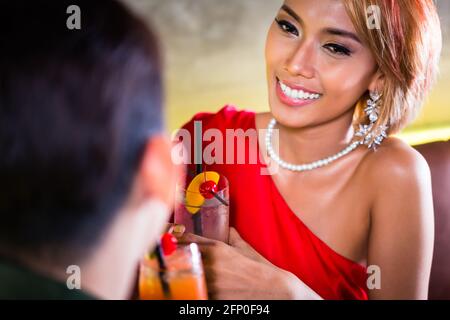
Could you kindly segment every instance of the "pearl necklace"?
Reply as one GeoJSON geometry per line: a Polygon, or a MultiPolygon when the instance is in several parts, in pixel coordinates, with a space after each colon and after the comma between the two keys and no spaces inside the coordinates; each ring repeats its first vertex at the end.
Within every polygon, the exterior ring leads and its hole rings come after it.
{"type": "Polygon", "coordinates": [[[278,154],[277,155],[272,146],[272,136],[274,128],[277,122],[273,118],[269,123],[266,134],[265,139],[266,146],[268,154],[278,165],[285,169],[298,172],[311,170],[328,165],[329,164],[346,155],[357,148],[361,143],[360,141],[356,141],[352,143],[344,149],[336,154],[323,159],[306,164],[297,165],[288,163],[280,158],[278,154]]]}

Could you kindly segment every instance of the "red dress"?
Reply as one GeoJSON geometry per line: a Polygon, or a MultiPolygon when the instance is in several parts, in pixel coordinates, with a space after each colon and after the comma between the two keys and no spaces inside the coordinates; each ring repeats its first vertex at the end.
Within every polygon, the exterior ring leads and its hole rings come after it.
{"type": "MultiPolygon", "coordinates": [[[[294,213],[288,206],[276,187],[270,175],[260,175],[261,169],[267,166],[259,160],[251,165],[247,154],[245,164],[214,164],[207,166],[207,170],[217,171],[228,178],[230,187],[230,224],[235,227],[243,239],[262,255],[275,265],[294,274],[324,299],[367,299],[368,295],[366,282],[367,274],[365,267],[344,257],[333,250],[315,235],[308,228],[294,213]]],[[[217,113],[202,113],[198,114],[182,128],[189,130],[194,142],[194,121],[202,121],[203,132],[211,128],[219,129],[223,134],[225,144],[226,129],[255,129],[255,113],[247,111],[237,111],[234,107],[226,106],[217,113]]],[[[203,149],[212,142],[203,142],[203,149]]],[[[224,151],[224,162],[226,162],[226,151],[224,151]]]]}

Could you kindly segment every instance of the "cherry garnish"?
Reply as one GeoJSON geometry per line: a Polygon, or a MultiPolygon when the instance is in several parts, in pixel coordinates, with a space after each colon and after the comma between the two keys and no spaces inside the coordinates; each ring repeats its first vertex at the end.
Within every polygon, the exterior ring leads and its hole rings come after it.
{"type": "Polygon", "coordinates": [[[163,252],[165,256],[171,255],[177,248],[177,245],[178,241],[176,237],[170,233],[165,233],[161,238],[161,247],[163,252]]]}
{"type": "Polygon", "coordinates": [[[217,184],[213,181],[209,180],[204,182],[200,185],[200,192],[205,199],[212,199],[217,192],[218,190],[217,184]]]}

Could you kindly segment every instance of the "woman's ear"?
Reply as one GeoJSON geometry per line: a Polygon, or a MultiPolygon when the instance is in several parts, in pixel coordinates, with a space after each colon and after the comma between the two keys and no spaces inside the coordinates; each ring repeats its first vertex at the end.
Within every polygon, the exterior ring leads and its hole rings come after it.
{"type": "Polygon", "coordinates": [[[369,85],[368,90],[371,92],[377,91],[378,92],[382,91],[383,87],[384,89],[385,78],[384,74],[378,69],[374,75],[373,74],[372,80],[369,85]]]}
{"type": "Polygon", "coordinates": [[[170,207],[174,205],[175,189],[177,178],[182,172],[183,168],[174,164],[171,158],[171,144],[168,138],[162,135],[161,135],[150,138],[145,148],[141,163],[139,175],[146,195],[160,200],[164,202],[170,207]]]}

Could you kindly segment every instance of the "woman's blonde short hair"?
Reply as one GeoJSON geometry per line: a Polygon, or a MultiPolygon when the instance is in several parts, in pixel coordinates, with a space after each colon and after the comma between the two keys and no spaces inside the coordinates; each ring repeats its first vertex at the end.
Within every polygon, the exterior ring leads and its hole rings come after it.
{"type": "MultiPolygon", "coordinates": [[[[439,19],[435,5],[432,0],[344,0],[345,7],[358,33],[371,50],[381,72],[384,76],[384,86],[378,90],[382,95],[379,118],[375,125],[378,126],[385,125],[389,126],[389,133],[396,133],[412,121],[418,113],[437,76],[439,60],[442,46],[442,37],[439,19]]],[[[359,125],[365,118],[363,111],[369,94],[365,94],[358,103],[355,113],[355,124],[359,125]]]]}

